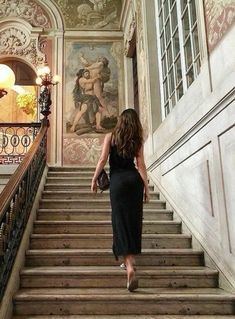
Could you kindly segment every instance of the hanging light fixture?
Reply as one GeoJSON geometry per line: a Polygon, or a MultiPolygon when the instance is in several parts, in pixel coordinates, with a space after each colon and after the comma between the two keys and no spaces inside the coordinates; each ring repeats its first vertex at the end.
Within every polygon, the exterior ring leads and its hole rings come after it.
{"type": "Polygon", "coordinates": [[[11,68],[8,66],[4,64],[0,64],[0,98],[1,98],[6,95],[7,95],[7,93],[6,89],[8,89],[12,88],[15,83],[15,75],[11,68]]]}
{"type": "Polygon", "coordinates": [[[36,84],[41,87],[41,90],[39,99],[39,103],[41,111],[40,111],[44,116],[46,119],[50,113],[50,106],[52,102],[51,99],[50,85],[57,85],[60,81],[60,76],[58,75],[52,76],[49,66],[46,63],[45,65],[38,69],[37,73],[36,84]]]}

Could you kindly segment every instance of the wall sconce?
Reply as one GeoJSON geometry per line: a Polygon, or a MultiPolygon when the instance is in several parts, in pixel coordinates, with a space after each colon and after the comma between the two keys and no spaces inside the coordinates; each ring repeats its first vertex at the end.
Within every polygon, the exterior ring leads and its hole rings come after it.
{"type": "Polygon", "coordinates": [[[39,99],[40,113],[43,114],[46,119],[48,119],[47,118],[51,112],[50,111],[50,107],[52,103],[51,98],[50,86],[53,85],[57,85],[60,81],[60,76],[58,75],[52,76],[51,73],[50,68],[46,65],[38,69],[37,73],[36,84],[41,87],[41,90],[39,99]]]}
{"type": "Polygon", "coordinates": [[[0,98],[1,98],[6,95],[7,95],[7,93],[6,89],[12,88],[14,86],[15,82],[15,75],[11,68],[6,65],[2,64],[0,64],[0,98]]]}

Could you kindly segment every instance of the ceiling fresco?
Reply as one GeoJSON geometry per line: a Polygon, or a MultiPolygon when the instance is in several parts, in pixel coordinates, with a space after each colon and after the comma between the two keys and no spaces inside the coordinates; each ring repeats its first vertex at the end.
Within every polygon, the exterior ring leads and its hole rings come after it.
{"type": "Polygon", "coordinates": [[[122,0],[55,0],[58,5],[62,11],[65,22],[66,28],[81,30],[114,30],[119,29],[119,21],[121,12],[122,4],[122,0]]]}

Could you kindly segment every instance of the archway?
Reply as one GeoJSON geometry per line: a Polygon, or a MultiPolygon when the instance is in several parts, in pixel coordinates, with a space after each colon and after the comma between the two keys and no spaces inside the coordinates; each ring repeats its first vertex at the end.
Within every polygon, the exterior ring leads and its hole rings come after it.
{"type": "MultiPolygon", "coordinates": [[[[63,19],[59,9],[53,1],[37,0],[26,0],[24,1],[16,0],[12,6],[10,0],[5,7],[1,8],[0,17],[0,56],[5,59],[12,59],[24,62],[35,71],[47,60],[53,74],[63,74],[63,43],[64,37],[63,32],[64,28],[63,19]]],[[[53,96],[52,94],[53,104],[52,113],[50,117],[50,129],[48,135],[48,156],[49,162],[56,164],[61,162],[61,147],[60,143],[62,131],[62,89],[60,85],[53,89],[53,96]]],[[[16,122],[14,116],[11,121],[16,122]]],[[[10,110],[6,107],[6,112],[10,110]]],[[[4,120],[0,116],[0,121],[4,120]]]]}
{"type": "Polygon", "coordinates": [[[37,107],[37,101],[38,89],[35,83],[36,74],[34,69],[22,60],[10,57],[10,58],[1,59],[0,63],[7,65],[12,69],[15,75],[16,79],[14,87],[10,90],[8,88],[8,94],[1,99],[0,102],[1,113],[0,114],[0,122],[5,123],[25,123],[37,121],[39,117],[37,107]]]}

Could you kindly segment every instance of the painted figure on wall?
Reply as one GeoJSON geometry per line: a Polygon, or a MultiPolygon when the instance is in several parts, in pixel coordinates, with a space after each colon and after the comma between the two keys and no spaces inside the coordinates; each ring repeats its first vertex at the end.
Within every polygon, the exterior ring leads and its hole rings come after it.
{"type": "Polygon", "coordinates": [[[63,109],[63,165],[93,165],[97,162],[100,155],[105,134],[113,129],[116,124],[119,110],[122,106],[124,101],[123,86],[123,49],[122,42],[80,42],[71,40],[65,42],[65,85],[63,109]]]}
{"type": "Polygon", "coordinates": [[[63,13],[66,23],[66,27],[75,27],[79,29],[118,29],[119,23],[119,19],[121,12],[122,0],[62,0],[56,0],[61,9],[63,13]]]}
{"type": "Polygon", "coordinates": [[[67,116],[66,129],[66,133],[75,133],[77,136],[85,133],[105,133],[115,126],[117,119],[118,100],[117,87],[117,81],[115,67],[115,62],[110,53],[106,57],[104,52],[100,53],[105,49],[100,47],[95,55],[92,48],[83,48],[78,45],[78,50],[72,49],[76,51],[77,60],[75,64],[78,65],[78,70],[76,70],[76,78],[73,83],[73,89],[71,93],[73,100],[73,109],[70,108],[69,115],[67,116]]]}
{"type": "Polygon", "coordinates": [[[100,123],[101,121],[101,113],[105,110],[95,93],[95,82],[100,80],[98,77],[91,78],[90,71],[87,69],[80,69],[77,74],[77,78],[73,92],[73,96],[76,109],[79,109],[75,115],[70,131],[73,132],[76,130],[77,125],[82,117],[84,117],[85,122],[88,127],[95,125],[96,130],[101,130],[103,129],[100,123]]]}

